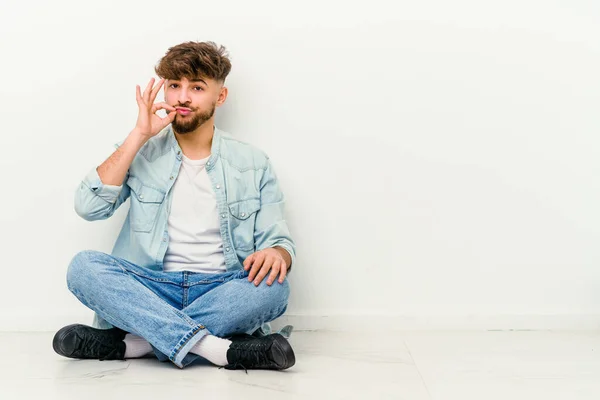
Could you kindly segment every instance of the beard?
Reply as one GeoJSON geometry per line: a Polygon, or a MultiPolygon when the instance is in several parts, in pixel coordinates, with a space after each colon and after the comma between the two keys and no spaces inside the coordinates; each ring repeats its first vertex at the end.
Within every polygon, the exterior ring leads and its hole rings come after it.
{"type": "Polygon", "coordinates": [[[214,102],[209,110],[202,112],[193,112],[186,116],[182,116],[178,114],[176,116],[172,123],[172,126],[175,131],[180,134],[183,134],[192,132],[201,126],[213,116],[215,111],[216,106],[216,102],[214,102]]]}

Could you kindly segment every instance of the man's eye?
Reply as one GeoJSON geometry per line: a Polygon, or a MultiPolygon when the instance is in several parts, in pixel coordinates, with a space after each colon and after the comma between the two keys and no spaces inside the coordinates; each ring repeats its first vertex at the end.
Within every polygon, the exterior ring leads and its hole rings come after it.
{"type": "Polygon", "coordinates": [[[202,87],[198,86],[196,87],[194,88],[196,89],[203,90],[202,87]]]}
{"type": "Polygon", "coordinates": [[[170,87],[177,86],[177,84],[171,84],[170,87]]]}

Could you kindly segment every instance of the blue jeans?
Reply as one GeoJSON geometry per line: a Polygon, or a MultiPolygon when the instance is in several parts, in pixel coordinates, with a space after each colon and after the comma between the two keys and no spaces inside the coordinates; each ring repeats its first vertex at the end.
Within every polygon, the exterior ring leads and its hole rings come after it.
{"type": "Polygon", "coordinates": [[[181,369],[201,356],[188,352],[201,338],[208,334],[224,338],[239,333],[252,333],[266,322],[274,320],[286,311],[290,289],[287,277],[282,285],[276,279],[271,286],[266,284],[268,276],[257,286],[247,280],[249,272],[240,270],[209,274],[186,271],[156,271],[138,266],[124,259],[101,252],[89,250],[77,253],[69,264],[67,275],[67,285],[70,291],[85,305],[111,324],[128,332],[142,337],[150,343],[157,358],[161,361],[170,360],[181,369]]]}

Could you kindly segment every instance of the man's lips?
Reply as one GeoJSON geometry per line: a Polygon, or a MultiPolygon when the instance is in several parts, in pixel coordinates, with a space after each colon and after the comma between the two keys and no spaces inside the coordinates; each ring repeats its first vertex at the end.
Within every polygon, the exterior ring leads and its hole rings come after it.
{"type": "Polygon", "coordinates": [[[176,107],[176,110],[178,114],[185,115],[189,115],[187,114],[191,113],[191,109],[188,108],[176,107]]]}

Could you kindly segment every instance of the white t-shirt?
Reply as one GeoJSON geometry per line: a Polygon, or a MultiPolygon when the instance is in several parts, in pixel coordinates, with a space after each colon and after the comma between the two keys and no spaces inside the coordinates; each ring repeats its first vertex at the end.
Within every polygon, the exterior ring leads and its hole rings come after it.
{"type": "Polygon", "coordinates": [[[192,160],[182,154],[182,161],[178,176],[172,188],[172,201],[170,213],[168,217],[168,226],[169,244],[163,262],[164,271],[181,271],[186,270],[195,272],[210,273],[226,272],[226,267],[223,252],[223,245],[220,231],[216,197],[206,170],[205,165],[210,156],[200,160],[192,160]]]}

